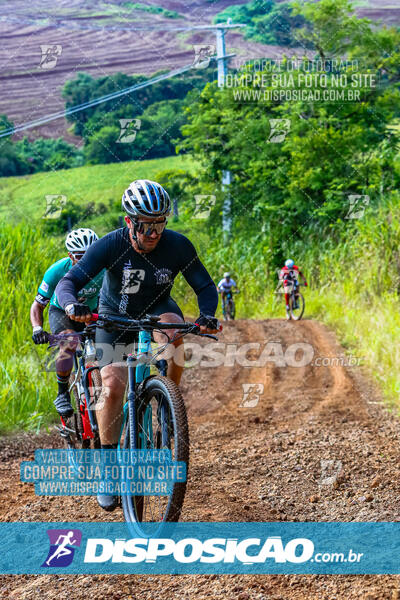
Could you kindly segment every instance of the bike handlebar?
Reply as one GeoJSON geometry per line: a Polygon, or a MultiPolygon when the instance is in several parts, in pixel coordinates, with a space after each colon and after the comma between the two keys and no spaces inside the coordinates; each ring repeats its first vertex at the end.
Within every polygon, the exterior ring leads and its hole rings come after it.
{"type": "MultiPolygon", "coordinates": [[[[168,323],[160,322],[160,317],[153,315],[148,315],[143,319],[138,320],[125,317],[100,315],[96,313],[92,313],[92,323],[97,326],[108,325],[112,325],[117,329],[122,327],[131,331],[148,331],[173,329],[192,334],[217,340],[218,338],[214,335],[200,332],[200,326],[194,323],[168,323]]],[[[222,331],[222,325],[219,330],[222,331]]]]}
{"type": "MultiPolygon", "coordinates": [[[[130,331],[147,331],[175,329],[180,331],[184,334],[191,334],[212,339],[218,341],[218,338],[214,335],[200,332],[200,326],[194,323],[168,323],[160,322],[159,316],[147,315],[145,319],[138,320],[117,316],[108,316],[100,315],[96,313],[92,313],[92,321],[86,324],[86,328],[113,326],[116,329],[124,329],[130,331]]],[[[76,332],[65,334],[51,334],[49,337],[49,347],[57,345],[61,340],[68,340],[72,342],[78,342],[85,334],[85,329],[81,332],[76,332]]],[[[221,325],[219,331],[223,331],[221,325]]]]}

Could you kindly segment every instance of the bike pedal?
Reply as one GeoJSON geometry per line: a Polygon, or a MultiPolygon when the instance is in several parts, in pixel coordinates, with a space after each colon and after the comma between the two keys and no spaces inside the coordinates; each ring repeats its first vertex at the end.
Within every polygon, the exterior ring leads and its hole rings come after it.
{"type": "Polygon", "coordinates": [[[72,429],[66,425],[64,426],[58,426],[56,425],[55,427],[59,433],[62,437],[69,437],[69,436],[71,433],[75,435],[75,431],[76,430],[72,429]]]}

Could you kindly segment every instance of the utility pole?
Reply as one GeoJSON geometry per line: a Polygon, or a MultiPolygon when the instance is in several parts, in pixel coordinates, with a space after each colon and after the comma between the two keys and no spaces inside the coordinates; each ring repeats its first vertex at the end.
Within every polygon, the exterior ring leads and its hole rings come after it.
{"type": "MultiPolygon", "coordinates": [[[[225,36],[226,30],[242,28],[247,26],[244,24],[232,24],[230,18],[226,24],[220,23],[220,24],[205,26],[194,26],[189,30],[214,30],[216,34],[216,56],[212,58],[216,59],[218,68],[218,88],[224,87],[226,78],[228,71],[228,60],[236,54],[226,54],[225,36]]],[[[221,188],[224,196],[222,215],[222,225],[224,240],[226,241],[230,238],[232,230],[232,217],[231,213],[232,203],[229,188],[231,181],[231,172],[227,170],[222,172],[222,184],[221,188]]]]}
{"type": "Polygon", "coordinates": [[[178,200],[174,194],[173,203],[173,217],[177,220],[179,219],[179,215],[178,200]]]}
{"type": "MultiPolygon", "coordinates": [[[[231,175],[231,171],[223,171],[222,176],[222,191],[224,195],[222,214],[222,227],[224,240],[226,243],[231,236],[232,230],[232,217],[231,213],[232,205],[230,193],[231,175]]],[[[220,88],[224,86],[228,70],[225,40],[225,28],[220,28],[216,30],[217,42],[216,48],[217,54],[218,76],[218,87],[220,88]]]]}

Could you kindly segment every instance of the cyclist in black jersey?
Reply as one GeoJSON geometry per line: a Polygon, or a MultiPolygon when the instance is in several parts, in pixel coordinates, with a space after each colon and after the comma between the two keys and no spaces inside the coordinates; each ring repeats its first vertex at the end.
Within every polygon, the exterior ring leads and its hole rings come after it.
{"type": "MultiPolygon", "coordinates": [[[[200,260],[192,243],[183,235],[171,230],[165,229],[170,208],[169,196],[162,186],[149,180],[140,180],[132,182],[123,195],[122,202],[127,227],[115,230],[94,243],[82,258],[57,285],[56,292],[60,304],[71,319],[81,322],[90,321],[90,308],[77,302],[77,292],[102,269],[106,269],[99,301],[99,314],[123,315],[133,318],[142,318],[147,314],[159,315],[162,322],[183,322],[183,313],[170,295],[175,277],[181,272],[197,296],[200,314],[196,322],[204,333],[216,333],[219,325],[214,315],[218,304],[218,296],[213,280],[200,260]]],[[[125,390],[127,374],[125,364],[117,362],[103,365],[101,370],[104,406],[97,413],[102,448],[116,447],[120,428],[123,395],[125,390]]],[[[174,355],[169,361],[168,376],[179,385],[183,369],[183,340],[174,341],[174,355]]],[[[134,343],[132,333],[107,332],[99,328],[96,333],[96,344],[125,345],[134,343]]],[[[100,505],[107,510],[115,508],[117,498],[110,496],[98,497],[100,505]]],[[[157,343],[163,344],[166,340],[165,335],[155,332],[153,337],[157,343]]],[[[170,336],[174,336],[174,331],[167,331],[170,336]]]]}

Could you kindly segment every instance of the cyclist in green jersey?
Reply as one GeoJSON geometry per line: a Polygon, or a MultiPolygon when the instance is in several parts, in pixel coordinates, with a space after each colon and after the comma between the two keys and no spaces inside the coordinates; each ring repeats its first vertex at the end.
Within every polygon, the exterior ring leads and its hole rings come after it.
{"type": "MultiPolygon", "coordinates": [[[[84,255],[86,251],[98,238],[95,232],[90,229],[80,228],[69,233],[65,242],[68,252],[68,256],[54,263],[45,273],[30,311],[30,318],[33,329],[32,338],[35,344],[44,344],[48,342],[49,333],[43,330],[43,315],[45,308],[49,303],[49,323],[52,334],[64,334],[83,331],[85,324],[70,319],[60,305],[54,290],[58,283],[64,276],[84,255]]],[[[67,418],[73,414],[68,386],[71,369],[71,356],[75,351],[77,342],[66,342],[60,345],[60,351],[55,363],[58,386],[58,394],[54,402],[56,409],[62,417],[67,418]]],[[[80,290],[78,296],[78,301],[88,306],[93,313],[96,309],[105,270],[99,273],[80,290]]]]}

